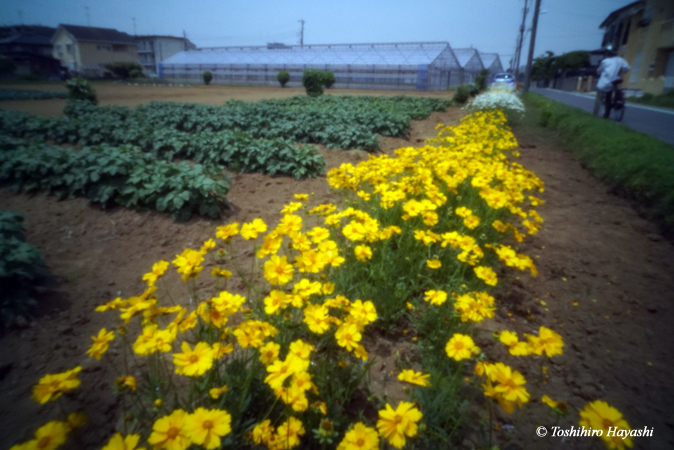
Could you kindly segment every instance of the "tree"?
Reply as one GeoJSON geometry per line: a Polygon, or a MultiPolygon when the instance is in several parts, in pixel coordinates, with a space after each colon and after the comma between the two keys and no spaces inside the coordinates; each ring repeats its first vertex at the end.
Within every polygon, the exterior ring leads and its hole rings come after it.
{"type": "Polygon", "coordinates": [[[323,72],[323,81],[324,87],[328,89],[332,87],[336,80],[334,73],[331,71],[327,70],[323,72]]]}
{"type": "Polygon", "coordinates": [[[590,63],[589,56],[589,52],[585,51],[571,51],[573,52],[568,52],[556,58],[555,62],[556,68],[566,71],[576,70],[588,67],[590,63]]]}
{"type": "Polygon", "coordinates": [[[557,69],[555,65],[555,61],[554,52],[550,51],[545,51],[546,54],[534,59],[531,73],[532,79],[537,80],[544,79],[548,80],[554,77],[557,69]]]}
{"type": "Polygon", "coordinates": [[[302,83],[306,90],[307,95],[313,97],[317,97],[323,94],[324,79],[324,75],[322,71],[315,69],[312,68],[304,70],[302,78],[302,83]]]}

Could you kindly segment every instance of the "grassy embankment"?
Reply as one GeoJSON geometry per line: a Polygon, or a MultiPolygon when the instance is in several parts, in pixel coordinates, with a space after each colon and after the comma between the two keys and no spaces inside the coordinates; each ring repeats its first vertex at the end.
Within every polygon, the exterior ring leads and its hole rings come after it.
{"type": "Polygon", "coordinates": [[[624,195],[635,201],[639,209],[660,223],[668,234],[674,234],[674,146],[657,139],[632,130],[622,125],[596,117],[573,107],[559,103],[536,94],[530,93],[524,99],[527,109],[527,113],[524,119],[515,125],[515,130],[525,134],[554,134],[554,138],[571,150],[584,166],[616,192],[624,195]]]}
{"type": "Polygon", "coordinates": [[[674,90],[667,93],[659,95],[655,95],[648,93],[644,94],[643,96],[638,98],[632,97],[627,98],[627,101],[657,107],[674,108],[674,90]]]}

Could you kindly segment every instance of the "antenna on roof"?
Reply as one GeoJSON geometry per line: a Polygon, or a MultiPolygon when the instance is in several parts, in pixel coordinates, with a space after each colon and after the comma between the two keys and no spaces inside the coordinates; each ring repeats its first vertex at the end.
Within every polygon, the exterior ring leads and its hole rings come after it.
{"type": "Polygon", "coordinates": [[[300,45],[302,49],[303,47],[303,41],[304,29],[304,25],[305,21],[302,19],[298,20],[301,24],[300,41],[300,45]]]}
{"type": "Polygon", "coordinates": [[[91,26],[90,18],[89,7],[90,6],[84,6],[85,12],[86,10],[87,22],[87,26],[91,26]]]}

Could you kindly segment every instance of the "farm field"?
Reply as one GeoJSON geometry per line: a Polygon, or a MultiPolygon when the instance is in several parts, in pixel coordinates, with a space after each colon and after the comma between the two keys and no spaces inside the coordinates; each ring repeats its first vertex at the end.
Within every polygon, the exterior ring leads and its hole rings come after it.
{"type": "MultiPolygon", "coordinates": [[[[666,448],[674,445],[674,425],[670,413],[674,392],[670,379],[674,358],[671,336],[674,253],[653,224],[641,218],[627,202],[610,194],[604,186],[590,176],[565,150],[552,147],[543,135],[518,134],[522,165],[545,182],[545,192],[539,195],[546,203],[537,209],[545,221],[539,233],[526,239],[519,249],[533,258],[539,273],[535,278],[523,273],[498,274],[502,279],[494,293],[498,304],[496,316],[481,323],[474,342],[493,358],[507,359],[507,349],[490,335],[505,328],[528,334],[544,325],[560,333],[565,340],[564,354],[551,360],[546,379],[539,380],[530,360],[518,359],[511,365],[526,375],[533,401],[511,416],[498,409],[496,439],[503,447],[511,440],[522,448],[600,448],[602,443],[588,439],[537,438],[534,431],[538,425],[552,426],[556,419],[540,401],[542,393],[569,404],[572,412],[558,423],[562,426],[578,425],[576,411],[595,399],[603,399],[623,412],[632,428],[654,427],[654,437],[635,439],[635,448],[666,448]]],[[[0,434],[8,444],[28,437],[37,426],[60,416],[60,410],[39,405],[29,397],[38,377],[82,364],[88,388],[74,391],[68,400],[83,405],[89,421],[82,443],[69,442],[69,448],[97,448],[118,424],[120,408],[108,385],[115,375],[106,365],[85,356],[92,338],[102,326],[114,327],[108,316],[92,312],[94,307],[121,295],[135,295],[145,288],[141,278],[160,258],[170,261],[185,248],[214,236],[217,227],[230,222],[249,222],[258,216],[272,226],[280,218],[278,211],[299,192],[310,193],[312,204],[342,201],[343,195],[330,189],[324,176],[302,180],[251,173],[234,173],[227,197],[233,208],[222,221],[193,216],[187,223],[175,223],[168,215],[154,211],[135,211],[117,207],[105,211],[88,205],[85,199],[58,200],[41,194],[25,195],[0,189],[0,208],[24,214],[27,240],[41,250],[59,285],[45,291],[38,317],[0,336],[0,434]]],[[[250,87],[143,87],[96,84],[100,104],[133,106],[153,100],[185,101],[217,105],[230,98],[248,101],[297,95],[300,90],[250,87]]],[[[402,399],[402,384],[394,379],[383,383],[384,375],[394,369],[401,335],[391,334],[369,343],[378,360],[370,370],[374,390],[402,399]]],[[[414,122],[408,139],[380,138],[382,153],[391,154],[399,147],[420,147],[424,139],[435,137],[437,124],[456,125],[466,112],[454,107],[444,112],[434,112],[427,119],[414,122]]],[[[20,110],[57,117],[66,102],[58,99],[0,103],[0,109],[20,110]]],[[[362,150],[331,150],[318,145],[328,169],[368,159],[362,150]]],[[[466,448],[487,446],[476,434],[468,434],[462,445],[466,448]]],[[[252,251],[242,244],[232,250],[243,257],[252,251]]],[[[182,283],[168,285],[181,293],[182,283]]],[[[120,350],[113,346],[110,355],[117,356],[120,350]]],[[[369,94],[388,95],[392,92],[378,91],[369,94]]],[[[52,85],[45,85],[45,90],[58,90],[52,85]]]]}

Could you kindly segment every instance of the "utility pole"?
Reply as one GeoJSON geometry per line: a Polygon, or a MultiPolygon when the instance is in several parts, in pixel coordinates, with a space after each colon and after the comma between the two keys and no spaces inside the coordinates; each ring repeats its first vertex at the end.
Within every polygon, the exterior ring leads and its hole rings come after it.
{"type": "Polygon", "coordinates": [[[300,41],[300,45],[302,49],[303,47],[303,43],[304,27],[305,21],[302,19],[298,21],[301,23],[300,41]]]}
{"type": "Polygon", "coordinates": [[[87,19],[87,25],[90,26],[91,26],[90,18],[89,7],[87,6],[84,7],[86,13],[87,19]]]}
{"type": "Polygon", "coordinates": [[[133,23],[134,35],[137,36],[136,23],[136,19],[134,16],[132,19],[133,23]]]}
{"type": "Polygon", "coordinates": [[[187,51],[187,39],[185,30],[183,30],[184,46],[184,51],[187,51]]]}
{"type": "Polygon", "coordinates": [[[520,32],[517,44],[516,52],[514,56],[515,68],[515,80],[517,81],[519,74],[520,62],[521,52],[524,40],[525,27],[526,19],[528,12],[528,0],[525,0],[525,3],[523,11],[523,17],[522,22],[520,28],[520,32]]]}
{"type": "Polygon", "coordinates": [[[535,8],[534,12],[532,29],[530,41],[530,45],[529,49],[527,62],[525,82],[523,92],[525,95],[528,91],[530,86],[533,56],[537,31],[538,17],[539,16],[541,0],[536,0],[535,8]]]}

